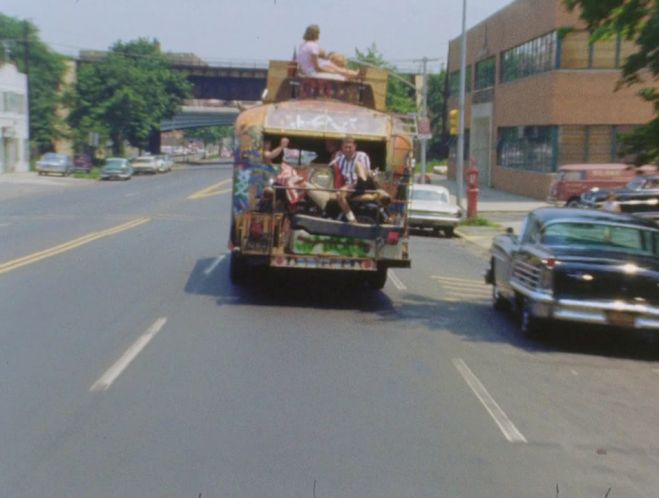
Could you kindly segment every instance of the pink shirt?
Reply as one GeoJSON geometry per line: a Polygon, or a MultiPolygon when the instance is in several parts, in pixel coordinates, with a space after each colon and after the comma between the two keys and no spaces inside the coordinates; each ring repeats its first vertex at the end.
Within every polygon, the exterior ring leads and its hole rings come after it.
{"type": "Polygon", "coordinates": [[[320,47],[317,41],[305,41],[300,46],[297,53],[297,61],[300,72],[306,75],[312,75],[316,73],[313,56],[318,56],[320,52],[320,47]]]}

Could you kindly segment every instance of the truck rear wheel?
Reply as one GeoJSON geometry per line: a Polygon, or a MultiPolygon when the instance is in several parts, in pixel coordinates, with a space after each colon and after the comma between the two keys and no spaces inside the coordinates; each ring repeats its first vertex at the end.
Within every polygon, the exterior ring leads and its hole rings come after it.
{"type": "Polygon", "coordinates": [[[378,266],[378,268],[375,272],[371,272],[366,278],[366,283],[369,288],[376,290],[380,290],[385,286],[387,278],[387,267],[382,267],[378,266]]]}
{"type": "Polygon", "coordinates": [[[247,274],[247,266],[243,256],[233,251],[230,258],[230,280],[234,285],[239,285],[245,282],[247,274]]]}

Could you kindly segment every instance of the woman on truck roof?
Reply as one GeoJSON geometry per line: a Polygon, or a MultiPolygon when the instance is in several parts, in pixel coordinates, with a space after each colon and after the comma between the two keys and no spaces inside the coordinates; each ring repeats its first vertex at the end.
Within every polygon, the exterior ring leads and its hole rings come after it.
{"type": "Polygon", "coordinates": [[[298,49],[296,57],[299,71],[302,76],[318,78],[343,80],[347,77],[352,77],[358,75],[357,71],[353,71],[338,65],[329,59],[329,57],[324,50],[320,48],[318,41],[319,39],[320,29],[318,25],[313,24],[307,27],[303,36],[303,41],[298,49]]]}

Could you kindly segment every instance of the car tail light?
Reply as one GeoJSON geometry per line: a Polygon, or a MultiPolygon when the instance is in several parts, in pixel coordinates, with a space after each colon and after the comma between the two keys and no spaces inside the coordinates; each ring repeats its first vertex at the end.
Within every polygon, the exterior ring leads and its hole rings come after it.
{"type": "Polygon", "coordinates": [[[397,245],[400,239],[400,232],[394,231],[389,231],[387,235],[387,244],[392,245],[397,245]]]}

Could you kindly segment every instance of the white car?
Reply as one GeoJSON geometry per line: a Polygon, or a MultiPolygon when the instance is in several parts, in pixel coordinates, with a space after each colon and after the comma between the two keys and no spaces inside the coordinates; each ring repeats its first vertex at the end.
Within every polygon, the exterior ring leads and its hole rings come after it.
{"type": "Polygon", "coordinates": [[[159,159],[155,156],[139,156],[131,161],[131,165],[134,171],[134,174],[148,173],[152,174],[156,174],[160,167],[160,163],[159,159]]]}
{"type": "Polygon", "coordinates": [[[463,214],[461,209],[457,205],[451,204],[450,199],[449,192],[445,187],[441,186],[425,184],[413,184],[411,194],[408,210],[408,222],[410,227],[421,228],[431,228],[436,233],[442,232],[448,237],[452,237],[455,227],[462,219],[463,214]]]}
{"type": "Polygon", "coordinates": [[[159,160],[159,165],[158,172],[171,172],[174,164],[174,162],[170,155],[165,154],[161,154],[161,155],[154,156],[159,160]]]}

